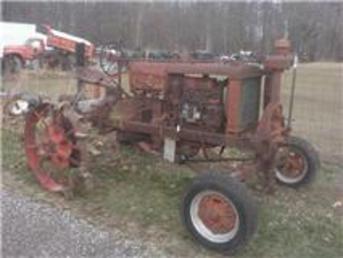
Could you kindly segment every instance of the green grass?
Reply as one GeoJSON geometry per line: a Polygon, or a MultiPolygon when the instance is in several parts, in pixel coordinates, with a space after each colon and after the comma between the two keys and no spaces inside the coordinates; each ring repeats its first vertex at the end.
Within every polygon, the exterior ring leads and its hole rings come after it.
{"type": "Polygon", "coordinates": [[[95,166],[91,168],[97,179],[99,186],[89,197],[92,200],[102,201],[111,213],[118,213],[125,216],[130,216],[139,221],[144,225],[150,225],[155,223],[167,230],[172,230],[177,223],[174,219],[178,216],[177,209],[177,204],[184,187],[192,177],[191,173],[180,167],[176,167],[175,171],[166,171],[163,164],[153,157],[150,157],[145,154],[140,154],[136,151],[127,147],[121,148],[120,158],[112,162],[107,158],[101,157],[95,162],[95,166]]]}
{"type": "MultiPolygon", "coordinates": [[[[126,225],[132,221],[140,231],[143,237],[151,238],[151,235],[161,234],[164,239],[172,239],[163,245],[173,255],[188,257],[196,255],[200,257],[213,257],[213,253],[205,250],[191,240],[180,223],[179,214],[180,198],[185,187],[194,174],[186,167],[169,164],[147,154],[141,153],[129,147],[121,147],[120,152],[109,152],[93,159],[90,168],[96,180],[96,189],[85,195],[79,195],[69,204],[80,207],[81,212],[86,213],[96,221],[109,226],[121,227],[126,230],[126,225]]],[[[337,169],[325,165],[315,184],[297,191],[280,187],[274,196],[267,196],[254,191],[260,205],[259,228],[255,237],[244,251],[236,257],[300,257],[341,257],[342,249],[343,226],[341,218],[334,212],[332,205],[335,201],[334,185],[337,169]]],[[[4,169],[10,171],[19,180],[41,192],[26,167],[21,141],[17,134],[9,130],[3,129],[3,163],[4,169]]]]}

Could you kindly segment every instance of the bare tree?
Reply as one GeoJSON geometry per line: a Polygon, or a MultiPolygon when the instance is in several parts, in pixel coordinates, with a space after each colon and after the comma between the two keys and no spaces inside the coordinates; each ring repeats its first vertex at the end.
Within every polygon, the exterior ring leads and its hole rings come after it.
{"type": "Polygon", "coordinates": [[[16,2],[2,1],[3,20],[38,24],[42,23],[49,24],[53,27],[88,39],[97,44],[101,44],[111,41],[122,40],[127,47],[136,48],[161,48],[173,50],[186,50],[205,49],[218,53],[234,52],[244,49],[265,52],[271,52],[274,40],[287,34],[292,42],[295,51],[305,55],[311,60],[328,59],[343,60],[343,27],[342,2],[271,2],[267,1],[261,2],[250,1],[242,2],[215,2],[207,3],[194,1],[188,2],[148,2],[138,3],[85,1],[81,2],[16,2]]]}

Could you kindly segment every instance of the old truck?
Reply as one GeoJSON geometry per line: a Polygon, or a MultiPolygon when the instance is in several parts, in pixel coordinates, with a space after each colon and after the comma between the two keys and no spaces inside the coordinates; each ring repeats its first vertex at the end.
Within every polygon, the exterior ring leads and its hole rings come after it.
{"type": "Polygon", "coordinates": [[[0,49],[0,55],[2,66],[2,75],[17,73],[23,68],[34,61],[42,54],[45,49],[45,37],[35,31],[35,25],[31,24],[8,22],[0,22],[0,28],[2,32],[1,36],[0,49]]]}
{"type": "Polygon", "coordinates": [[[182,164],[189,162],[223,162],[228,164],[235,162],[231,169],[201,173],[194,178],[186,189],[181,202],[181,215],[183,223],[192,236],[202,245],[223,253],[234,253],[248,243],[257,227],[257,206],[252,192],[248,190],[244,183],[255,174],[267,192],[275,190],[274,181],[292,187],[299,187],[312,181],[320,166],[318,154],[312,145],[302,138],[291,135],[291,123],[292,104],[289,111],[289,115],[286,120],[280,98],[282,75],[284,70],[291,67],[293,58],[288,40],[283,39],[276,41],[274,54],[264,56],[260,63],[233,61],[225,64],[216,62],[129,60],[118,55],[110,60],[117,66],[117,72],[111,77],[99,70],[80,67],[77,72],[78,76],[78,93],[69,100],[55,104],[40,99],[28,100],[24,142],[28,165],[43,188],[50,191],[63,192],[72,189],[73,181],[68,169],[80,167],[80,175],[86,175],[83,151],[78,123],[89,121],[103,133],[116,132],[118,143],[136,145],[171,162],[182,164]],[[103,89],[97,93],[97,98],[86,98],[82,91],[90,85],[103,89]],[[122,69],[125,65],[129,78],[129,85],[123,85],[122,69]],[[244,155],[238,156],[233,152],[225,150],[229,148],[239,149],[244,155]]]}
{"type": "Polygon", "coordinates": [[[32,62],[38,58],[44,51],[44,42],[40,39],[29,39],[25,44],[21,45],[7,45],[3,48],[2,65],[2,70],[3,74],[11,73],[11,74],[20,72],[28,63],[32,62]]]}
{"type": "Polygon", "coordinates": [[[83,45],[85,49],[85,60],[88,64],[92,59],[94,57],[95,51],[94,45],[89,41],[79,37],[53,29],[47,25],[41,25],[5,22],[1,22],[0,27],[3,31],[1,42],[1,47],[2,71],[4,74],[11,73],[17,73],[23,68],[34,61],[36,61],[40,67],[46,64],[48,68],[54,68],[58,67],[64,70],[71,70],[75,65],[75,53],[77,45],[83,45]]]}

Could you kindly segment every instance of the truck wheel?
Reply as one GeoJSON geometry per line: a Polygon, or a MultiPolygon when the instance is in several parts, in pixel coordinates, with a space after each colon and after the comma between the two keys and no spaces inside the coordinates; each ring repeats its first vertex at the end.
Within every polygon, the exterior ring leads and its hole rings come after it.
{"type": "Polygon", "coordinates": [[[297,137],[290,137],[288,140],[288,155],[284,162],[276,167],[275,172],[276,178],[279,183],[285,185],[292,187],[298,187],[312,182],[316,175],[316,174],[320,167],[319,155],[312,145],[304,139],[297,137]]]}
{"type": "Polygon", "coordinates": [[[11,72],[14,73],[18,73],[22,70],[23,66],[23,62],[22,62],[21,58],[18,57],[18,56],[14,56],[12,57],[12,61],[11,72]]]}
{"type": "Polygon", "coordinates": [[[257,222],[257,208],[253,199],[243,184],[226,175],[222,175],[217,173],[208,173],[195,178],[187,189],[183,200],[181,214],[184,225],[194,238],[200,242],[203,246],[216,251],[228,254],[234,253],[246,244],[256,230],[257,222]]]}
{"type": "Polygon", "coordinates": [[[5,75],[19,73],[23,67],[23,62],[20,57],[19,57],[15,55],[8,55],[3,58],[3,62],[2,66],[3,74],[5,75]]]}

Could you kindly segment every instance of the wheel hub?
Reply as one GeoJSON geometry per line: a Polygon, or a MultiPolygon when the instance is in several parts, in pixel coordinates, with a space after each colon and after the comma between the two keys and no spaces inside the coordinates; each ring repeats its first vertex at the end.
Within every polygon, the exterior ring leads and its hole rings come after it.
{"type": "Polygon", "coordinates": [[[47,142],[49,152],[47,154],[50,158],[53,163],[58,167],[63,168],[67,168],[69,165],[70,156],[71,156],[73,148],[73,144],[70,141],[66,136],[64,130],[59,125],[52,122],[52,123],[48,125],[45,138],[46,137],[48,140],[48,144],[47,142]]]}
{"type": "Polygon", "coordinates": [[[214,233],[218,233],[222,234],[230,231],[234,228],[236,219],[236,215],[232,207],[225,199],[218,195],[213,194],[203,198],[200,203],[199,208],[199,216],[205,225],[207,227],[214,233]]]}
{"type": "Polygon", "coordinates": [[[190,207],[190,216],[193,224],[198,233],[210,241],[216,243],[223,243],[229,241],[235,237],[240,227],[240,219],[236,208],[231,200],[219,192],[211,190],[207,190],[197,194],[192,201],[190,207]]]}
{"type": "Polygon", "coordinates": [[[301,175],[303,172],[305,168],[305,163],[303,157],[299,154],[292,152],[290,152],[285,164],[282,169],[283,173],[289,177],[294,178],[295,178],[301,175]]]}

